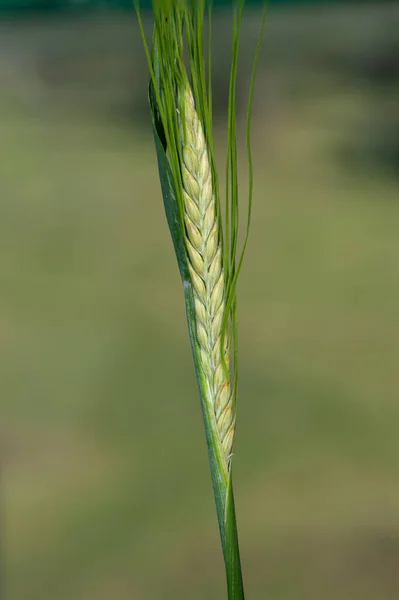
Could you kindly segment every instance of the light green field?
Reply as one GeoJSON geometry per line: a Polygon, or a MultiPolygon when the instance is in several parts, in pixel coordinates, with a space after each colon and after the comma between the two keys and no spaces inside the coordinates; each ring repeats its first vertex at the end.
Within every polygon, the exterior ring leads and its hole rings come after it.
{"type": "MultiPolygon", "coordinates": [[[[162,207],[150,131],[99,116],[33,109],[0,94],[0,337],[1,423],[7,587],[9,600],[94,600],[223,599],[224,577],[200,411],[186,329],[182,291],[162,207]]],[[[241,366],[239,416],[234,469],[243,566],[248,598],[278,600],[395,600],[399,594],[399,275],[399,186],[395,182],[364,171],[341,170],[335,161],[334,145],[347,137],[347,126],[365,107],[357,92],[338,90],[281,110],[270,127],[258,107],[253,128],[256,184],[252,233],[239,290],[239,323],[241,366]]]]}

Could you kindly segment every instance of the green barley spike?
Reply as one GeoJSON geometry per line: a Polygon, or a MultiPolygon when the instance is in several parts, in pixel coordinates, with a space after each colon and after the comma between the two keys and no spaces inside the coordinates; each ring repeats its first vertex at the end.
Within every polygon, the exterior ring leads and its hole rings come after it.
{"type": "Polygon", "coordinates": [[[264,13],[251,81],[247,118],[247,145],[250,186],[245,241],[241,253],[237,257],[238,221],[238,188],[236,142],[236,113],[235,106],[238,48],[243,7],[243,1],[233,5],[233,37],[229,95],[227,169],[227,194],[224,221],[222,215],[213,138],[210,74],[210,41],[204,42],[204,20],[211,24],[211,7],[203,0],[191,1],[153,0],[154,25],[151,48],[147,44],[137,1],[136,8],[150,71],[149,98],[160,179],[165,209],[183,283],[189,331],[203,415],[222,546],[225,561],[228,595],[229,600],[243,600],[244,594],[240,561],[232,482],[232,460],[236,419],[237,371],[236,285],[247,241],[252,207],[252,163],[250,145],[250,124],[255,73],[265,19],[264,13]],[[187,68],[184,59],[187,51],[189,58],[187,68]]]}

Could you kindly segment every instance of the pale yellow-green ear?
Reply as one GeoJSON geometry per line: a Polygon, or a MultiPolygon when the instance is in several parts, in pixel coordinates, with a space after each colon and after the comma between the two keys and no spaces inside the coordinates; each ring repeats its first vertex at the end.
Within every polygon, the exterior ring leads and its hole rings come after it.
{"type": "Polygon", "coordinates": [[[206,48],[204,32],[207,3],[203,0],[192,2],[158,1],[154,3],[154,28],[151,51],[147,45],[138,8],[138,15],[150,71],[149,99],[160,180],[165,211],[183,284],[189,333],[202,410],[225,565],[229,600],[240,600],[244,598],[232,482],[232,457],[236,416],[236,402],[238,362],[236,311],[236,287],[248,237],[252,202],[252,165],[250,149],[250,125],[255,69],[260,46],[259,40],[251,83],[247,127],[247,143],[250,178],[250,189],[244,246],[238,255],[238,202],[239,196],[237,166],[236,91],[238,50],[244,2],[233,4],[232,58],[229,90],[228,135],[226,166],[226,194],[223,219],[218,183],[219,177],[215,158],[212,119],[211,52],[211,10],[208,11],[208,43],[206,48]],[[189,57],[187,69],[184,60],[185,49],[189,57]]]}

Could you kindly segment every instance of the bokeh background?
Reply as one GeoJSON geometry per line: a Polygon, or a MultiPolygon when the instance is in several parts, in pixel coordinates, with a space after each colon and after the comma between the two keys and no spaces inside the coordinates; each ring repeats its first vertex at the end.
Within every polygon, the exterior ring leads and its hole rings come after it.
{"type": "MultiPolygon", "coordinates": [[[[2,494],[1,528],[3,597],[9,600],[87,600],[224,599],[224,576],[205,443],[185,320],[183,296],[162,205],[146,100],[147,68],[134,12],[115,4],[2,1],[0,24],[0,343],[2,494]]],[[[239,323],[241,366],[239,415],[234,464],[242,560],[248,598],[282,600],[392,600],[399,597],[399,78],[399,2],[276,2],[271,3],[257,80],[253,127],[255,184],[253,228],[239,288],[239,323]]],[[[226,6],[215,11],[214,67],[216,136],[222,171],[226,132],[225,115],[230,45],[230,12],[226,6]]],[[[240,137],[243,141],[246,96],[252,55],[260,21],[260,6],[249,5],[244,22],[239,82],[240,137]]],[[[241,177],[244,212],[247,171],[243,160],[241,177]]],[[[144,11],[147,32],[151,31],[151,14],[144,11]]]]}

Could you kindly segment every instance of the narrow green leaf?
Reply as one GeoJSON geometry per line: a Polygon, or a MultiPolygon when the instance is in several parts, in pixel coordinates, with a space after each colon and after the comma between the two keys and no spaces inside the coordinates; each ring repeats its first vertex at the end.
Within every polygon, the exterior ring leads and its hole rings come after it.
{"type": "Polygon", "coordinates": [[[161,137],[163,131],[153,112],[153,131],[158,163],[158,168],[160,181],[166,216],[176,255],[179,268],[183,282],[191,285],[188,267],[184,237],[175,188],[174,181],[169,162],[167,158],[165,144],[161,137]]]}
{"type": "Polygon", "coordinates": [[[225,555],[228,595],[229,600],[244,600],[244,593],[239,551],[237,526],[234,499],[232,479],[231,470],[228,484],[225,511],[226,540],[225,544],[226,548],[225,555]]]}

